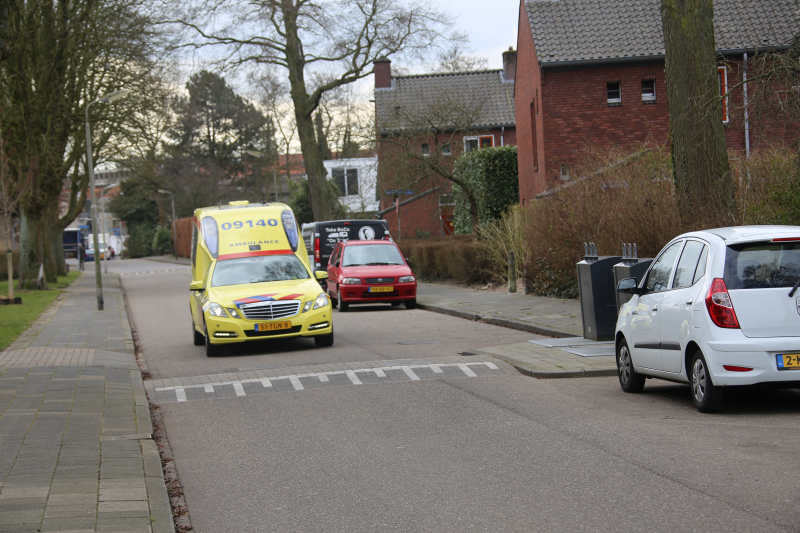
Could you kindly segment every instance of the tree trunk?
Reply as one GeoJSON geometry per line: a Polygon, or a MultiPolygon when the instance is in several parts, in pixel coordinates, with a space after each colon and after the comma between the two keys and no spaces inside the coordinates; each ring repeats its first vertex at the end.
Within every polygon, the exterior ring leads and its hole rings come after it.
{"type": "Polygon", "coordinates": [[[11,232],[12,230],[10,221],[12,216],[8,213],[4,213],[5,230],[6,238],[6,251],[7,263],[8,285],[8,298],[13,302],[14,295],[13,280],[13,247],[11,241],[11,232]]]}
{"type": "Polygon", "coordinates": [[[37,284],[40,265],[44,264],[45,280],[54,282],[59,272],[60,265],[65,264],[62,252],[59,262],[58,251],[59,246],[55,244],[56,237],[60,237],[62,231],[57,224],[57,219],[48,208],[37,217],[30,215],[24,205],[20,212],[20,258],[18,284],[19,289],[31,289],[44,288],[37,284]]]}
{"type": "MultiPolygon", "coordinates": [[[[309,192],[314,218],[317,221],[331,220],[332,214],[331,204],[326,185],[326,172],[316,139],[312,116],[296,113],[297,130],[309,186],[309,192]]],[[[298,102],[293,105],[298,109],[298,102]]]]}
{"type": "Polygon", "coordinates": [[[683,211],[691,221],[705,211],[710,211],[716,217],[715,223],[733,224],[736,219],[736,204],[724,133],[713,23],[713,0],[661,0],[662,21],[666,52],[666,80],[671,132],[674,180],[683,211]]]}

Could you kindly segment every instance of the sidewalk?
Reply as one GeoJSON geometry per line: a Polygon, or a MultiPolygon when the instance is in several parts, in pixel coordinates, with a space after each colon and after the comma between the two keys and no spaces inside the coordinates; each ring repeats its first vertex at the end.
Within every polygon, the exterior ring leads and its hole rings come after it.
{"type": "Polygon", "coordinates": [[[547,336],[555,339],[536,341],[542,337],[531,335],[532,342],[498,346],[472,351],[464,355],[490,355],[510,363],[524,374],[539,378],[561,378],[603,376],[613,376],[617,374],[613,343],[599,343],[583,339],[580,304],[579,300],[565,300],[529,295],[521,293],[494,292],[430,283],[418,282],[417,304],[419,308],[431,311],[547,336]]]}
{"type": "Polygon", "coordinates": [[[0,531],[141,532],[175,532],[159,454],[151,435],[153,431],[141,374],[137,365],[125,306],[116,275],[103,275],[105,311],[97,311],[93,272],[85,273],[15,342],[0,354],[0,531]]]}

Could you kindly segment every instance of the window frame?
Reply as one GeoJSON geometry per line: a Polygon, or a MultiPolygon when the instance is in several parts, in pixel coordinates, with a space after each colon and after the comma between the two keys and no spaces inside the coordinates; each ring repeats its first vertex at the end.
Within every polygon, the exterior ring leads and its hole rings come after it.
{"type": "Polygon", "coordinates": [[[606,81],[606,96],[607,104],[611,106],[622,105],[622,100],[621,81],[606,81]],[[610,87],[608,87],[613,84],[617,84],[617,91],[619,95],[617,98],[609,98],[610,87]]]}
{"type": "Polygon", "coordinates": [[[719,84],[721,107],[722,105],[722,113],[723,123],[726,124],[730,123],[729,110],[728,75],[727,70],[727,66],[718,64],[717,69],[719,84]]]}
{"type": "Polygon", "coordinates": [[[642,79],[642,102],[645,103],[655,102],[657,100],[656,85],[656,80],[653,78],[648,78],[646,79],[642,79]],[[645,90],[645,86],[643,85],[647,82],[652,83],[652,93],[646,95],[645,90]]]}
{"type": "Polygon", "coordinates": [[[683,248],[685,246],[686,238],[667,244],[661,252],[652,262],[644,279],[642,286],[644,290],[644,294],[653,294],[665,292],[672,290],[672,285],[676,266],[682,254],[683,248]],[[669,276],[665,283],[665,288],[657,291],[649,289],[648,287],[653,268],[669,249],[677,244],[678,246],[679,244],[676,256],[673,260],[669,276]]]}
{"type": "Polygon", "coordinates": [[[686,239],[683,246],[680,251],[680,254],[676,263],[674,269],[668,290],[679,290],[693,287],[698,282],[704,277],[707,270],[707,259],[710,245],[698,239],[686,239]],[[677,276],[677,268],[680,264],[688,245],[693,242],[700,244],[702,247],[694,269],[691,274],[691,283],[688,285],[677,287],[674,284],[678,281],[677,276]],[[705,257],[706,264],[703,267],[703,275],[697,279],[697,271],[700,265],[701,261],[705,257]]]}

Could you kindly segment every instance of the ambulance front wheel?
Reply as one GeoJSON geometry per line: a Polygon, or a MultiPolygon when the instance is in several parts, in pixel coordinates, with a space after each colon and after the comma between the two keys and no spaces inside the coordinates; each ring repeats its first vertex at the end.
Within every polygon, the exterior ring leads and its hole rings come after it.
{"type": "Polygon", "coordinates": [[[330,334],[324,335],[319,335],[314,337],[315,343],[317,347],[329,347],[333,345],[334,341],[334,334],[332,330],[330,334]]]}

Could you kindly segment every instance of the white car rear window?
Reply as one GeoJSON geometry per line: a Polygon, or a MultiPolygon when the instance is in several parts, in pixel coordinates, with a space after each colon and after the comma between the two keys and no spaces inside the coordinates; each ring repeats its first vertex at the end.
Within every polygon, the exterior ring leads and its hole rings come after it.
{"type": "Polygon", "coordinates": [[[739,289],[772,288],[793,287],[800,277],[800,243],[787,243],[749,243],[727,247],[724,280],[728,290],[739,289]]]}

